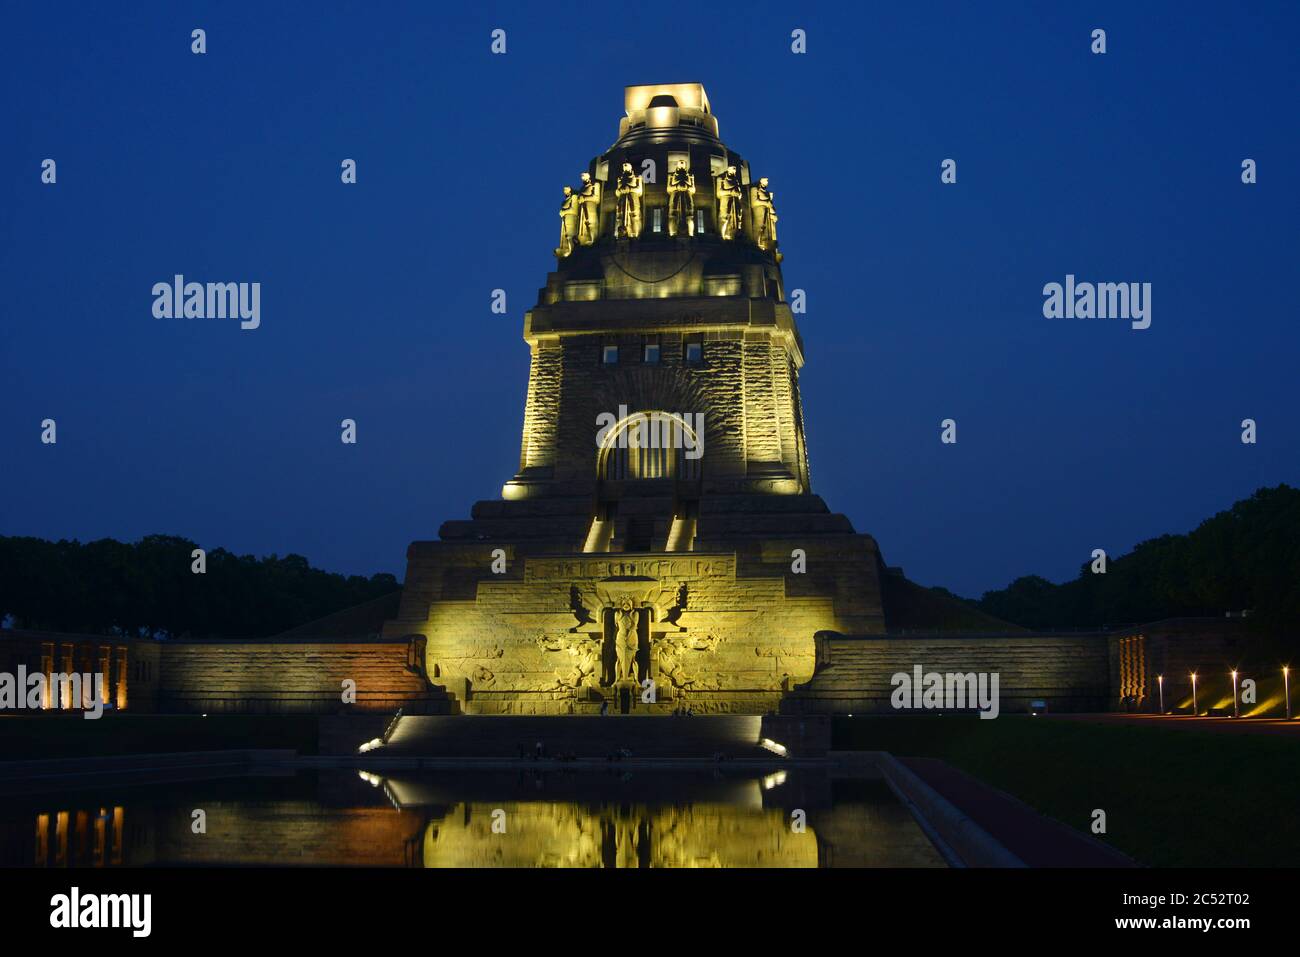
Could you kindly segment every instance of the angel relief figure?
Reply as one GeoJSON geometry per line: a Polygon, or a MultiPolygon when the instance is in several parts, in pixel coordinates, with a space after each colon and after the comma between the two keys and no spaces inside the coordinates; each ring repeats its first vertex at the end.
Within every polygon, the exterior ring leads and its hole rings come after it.
{"type": "Polygon", "coordinates": [[[638,647],[637,625],[638,621],[638,611],[631,599],[624,597],[615,610],[616,628],[616,648],[617,672],[616,679],[637,678],[637,665],[636,658],[638,647]]]}

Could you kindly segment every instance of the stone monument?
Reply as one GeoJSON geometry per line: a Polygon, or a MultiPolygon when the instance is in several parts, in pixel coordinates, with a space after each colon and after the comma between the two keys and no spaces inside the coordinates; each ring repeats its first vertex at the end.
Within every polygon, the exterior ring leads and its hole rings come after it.
{"type": "Polygon", "coordinates": [[[411,638],[427,682],[449,692],[461,712],[482,714],[668,713],[686,706],[695,712],[766,713],[813,675],[819,631],[868,636],[884,632],[877,544],[812,494],[799,385],[805,350],[787,296],[767,178],[752,179],[748,162],[719,139],[718,123],[702,85],[686,83],[627,87],[618,137],[565,192],[556,264],[524,322],[523,337],[531,353],[519,467],[498,498],[475,504],[470,519],[444,522],[437,540],[412,543],[400,608],[383,629],[388,638],[411,638]],[[638,171],[669,171],[657,179],[638,171]]]}

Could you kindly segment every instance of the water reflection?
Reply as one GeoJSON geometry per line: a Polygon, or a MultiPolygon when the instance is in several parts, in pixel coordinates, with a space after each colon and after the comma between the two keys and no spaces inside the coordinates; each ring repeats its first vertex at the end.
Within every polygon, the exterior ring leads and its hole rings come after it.
{"type": "Polygon", "coordinates": [[[540,803],[458,804],[443,817],[428,822],[424,834],[422,862],[425,867],[571,867],[584,868],[817,867],[819,858],[816,834],[809,828],[793,833],[782,810],[699,804],[684,806],[603,805],[594,807],[540,803]]]}
{"type": "Polygon", "coordinates": [[[763,776],[639,770],[635,772],[325,772],[134,787],[65,795],[0,798],[0,866],[16,867],[195,865],[613,868],[885,866],[942,866],[942,861],[910,816],[879,780],[833,780],[823,773],[793,771],[763,776]],[[207,830],[195,834],[194,810],[204,810],[207,830]]]}

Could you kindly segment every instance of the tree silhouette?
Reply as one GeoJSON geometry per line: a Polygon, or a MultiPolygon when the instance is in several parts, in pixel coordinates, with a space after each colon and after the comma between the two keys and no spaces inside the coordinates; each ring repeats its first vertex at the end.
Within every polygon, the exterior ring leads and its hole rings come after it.
{"type": "Polygon", "coordinates": [[[153,535],[133,544],[106,539],[85,543],[63,540],[56,542],[27,537],[0,537],[0,620],[11,615],[18,626],[53,631],[167,637],[265,637],[389,593],[400,587],[393,575],[345,576],[313,568],[302,555],[255,557],[217,549],[206,553],[206,574],[191,572],[193,541],[173,536],[153,535]]]}

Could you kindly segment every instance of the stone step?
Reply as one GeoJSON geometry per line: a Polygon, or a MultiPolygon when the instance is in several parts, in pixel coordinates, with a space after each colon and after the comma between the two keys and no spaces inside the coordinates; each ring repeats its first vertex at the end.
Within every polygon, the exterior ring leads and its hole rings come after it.
{"type": "Polygon", "coordinates": [[[570,753],[580,758],[603,758],[626,747],[637,758],[709,758],[721,752],[730,759],[776,757],[759,746],[763,724],[760,716],[564,716],[548,717],[500,716],[403,716],[398,720],[382,753],[387,756],[460,757],[532,757],[540,740],[547,757],[570,753]]]}

